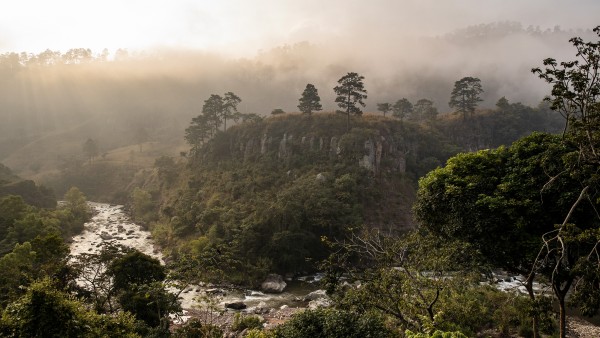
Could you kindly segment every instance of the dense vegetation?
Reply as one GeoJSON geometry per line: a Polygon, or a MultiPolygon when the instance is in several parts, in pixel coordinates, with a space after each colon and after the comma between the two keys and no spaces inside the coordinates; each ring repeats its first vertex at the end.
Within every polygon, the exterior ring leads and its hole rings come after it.
{"type": "MultiPolygon", "coordinates": [[[[495,109],[475,109],[483,91],[479,78],[467,77],[457,81],[450,102],[460,115],[440,115],[430,99],[422,99],[413,104],[406,99],[378,105],[383,115],[392,111],[392,118],[361,114],[366,94],[360,74],[348,73],[334,90],[344,114],[322,113],[316,87],[307,85],[299,104],[304,114],[287,114],[279,107],[270,119],[236,112],[240,98],[232,92],[208,97],[201,115],[194,117],[185,137],[192,148],[179,157],[157,156],[152,169],[138,170],[142,165],[106,161],[91,137],[83,143],[84,160],[67,161],[55,183],[63,188],[73,181],[107,199],[130,202],[132,216],[150,229],[168,256],[169,270],[155,259],[129,248],[106,246],[97,254],[85,254],[69,262],[66,240],[81,231],[90,214],[84,194],[75,187],[67,191],[58,209],[48,189],[21,180],[0,165],[0,335],[12,337],[64,336],[69,337],[136,336],[162,337],[170,335],[168,314],[181,311],[176,296],[166,288],[168,278],[186,283],[205,281],[255,285],[272,271],[291,276],[320,269],[328,274],[323,285],[334,302],[333,309],[306,310],[273,330],[263,331],[258,317],[236,318],[231,329],[245,330],[248,337],[440,337],[460,337],[492,334],[537,337],[558,332],[564,338],[567,294],[584,315],[596,315],[600,309],[598,182],[600,135],[599,81],[600,43],[587,43],[577,38],[572,40],[580,60],[560,64],[549,58],[534,72],[554,87],[547,101],[534,108],[500,98],[495,109]],[[527,296],[497,290],[488,276],[495,267],[526,276],[527,296]],[[550,285],[559,308],[558,319],[552,317],[551,297],[533,292],[534,280],[550,285]],[[240,124],[227,127],[227,122],[242,117],[240,124]],[[416,223],[412,220],[410,207],[414,201],[416,223]],[[551,109],[562,113],[565,123],[551,109]]],[[[171,335],[175,336],[221,336],[220,329],[192,320],[171,335]]],[[[127,145],[141,148],[147,137],[140,136],[127,145]]],[[[71,56],[79,61],[87,59],[85,50],[71,56]]]]}
{"type": "MultiPolygon", "coordinates": [[[[132,206],[137,220],[149,224],[158,242],[177,260],[184,256],[194,260],[217,256],[228,264],[221,264],[228,280],[244,283],[256,283],[269,271],[292,274],[311,271],[329,252],[322,239],[341,239],[364,226],[398,234],[414,227],[410,212],[418,178],[443,163],[447,158],[460,150],[509,142],[536,129],[560,128],[545,107],[535,109],[509,102],[493,111],[482,111],[466,120],[449,116],[440,119],[421,121],[369,116],[353,118],[348,131],[348,116],[324,113],[308,115],[287,114],[249,121],[230,128],[224,132],[213,129],[212,138],[188,138],[193,147],[186,163],[166,157],[156,160],[155,171],[136,180],[132,206]]],[[[196,278],[221,279],[222,275],[212,276],[199,274],[196,278]]]]}

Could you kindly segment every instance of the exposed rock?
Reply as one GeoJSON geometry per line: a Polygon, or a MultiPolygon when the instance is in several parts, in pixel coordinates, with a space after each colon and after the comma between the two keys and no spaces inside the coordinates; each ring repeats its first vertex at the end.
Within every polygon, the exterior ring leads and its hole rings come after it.
{"type": "Polygon", "coordinates": [[[109,240],[113,239],[113,236],[105,232],[102,232],[100,235],[100,237],[104,240],[109,240]]]}
{"type": "Polygon", "coordinates": [[[214,288],[210,289],[208,289],[204,292],[207,294],[214,295],[220,295],[222,296],[226,294],[225,290],[218,288],[214,288]]]}
{"type": "Polygon", "coordinates": [[[329,297],[326,293],[326,290],[319,289],[312,292],[305,296],[303,300],[306,301],[312,301],[320,299],[329,299],[329,297]]]}
{"type": "Polygon", "coordinates": [[[364,146],[366,153],[363,157],[363,158],[359,160],[359,165],[362,167],[375,173],[376,172],[375,159],[375,146],[372,141],[372,140],[369,139],[365,141],[364,146]]]}
{"type": "Polygon", "coordinates": [[[322,299],[317,299],[309,302],[308,307],[309,309],[314,310],[318,308],[326,308],[331,306],[332,304],[331,300],[328,298],[320,298],[322,299]]]}
{"type": "Polygon", "coordinates": [[[321,173],[320,173],[316,175],[316,180],[321,183],[326,181],[326,176],[321,173]]]}
{"type": "Polygon", "coordinates": [[[382,136],[380,141],[377,142],[375,146],[375,161],[374,165],[375,169],[375,173],[378,173],[379,171],[380,166],[383,152],[383,142],[385,142],[385,138],[382,136]]]}
{"type": "Polygon", "coordinates": [[[268,150],[268,144],[269,139],[267,134],[265,133],[264,133],[261,139],[261,151],[260,149],[261,155],[267,154],[266,153],[268,150]]]}
{"type": "Polygon", "coordinates": [[[288,140],[287,133],[284,133],[282,140],[280,142],[278,154],[278,158],[285,158],[287,155],[287,142],[288,140]]]}
{"type": "Polygon", "coordinates": [[[225,308],[227,308],[237,310],[242,310],[247,308],[247,306],[245,303],[241,302],[234,302],[232,303],[227,303],[225,304],[225,308]]]}
{"type": "Polygon", "coordinates": [[[246,143],[243,155],[243,157],[245,161],[252,155],[253,155],[255,147],[255,140],[254,138],[250,138],[246,143]]]}
{"type": "Polygon", "coordinates": [[[263,292],[270,293],[279,293],[283,292],[283,291],[287,285],[285,281],[283,280],[282,276],[275,274],[270,274],[261,285],[261,288],[263,292]]]}
{"type": "Polygon", "coordinates": [[[330,143],[330,150],[329,148],[330,156],[332,158],[338,155],[338,141],[337,137],[332,137],[330,143]]]}

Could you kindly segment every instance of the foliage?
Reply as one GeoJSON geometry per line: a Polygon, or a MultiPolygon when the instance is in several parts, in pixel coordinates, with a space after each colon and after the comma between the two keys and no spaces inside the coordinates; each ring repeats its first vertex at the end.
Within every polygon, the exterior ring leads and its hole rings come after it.
{"type": "Polygon", "coordinates": [[[393,116],[401,120],[401,121],[408,116],[410,116],[413,112],[413,106],[411,102],[407,99],[403,98],[395,102],[392,108],[393,110],[393,116]]]}
{"type": "MultiPolygon", "coordinates": [[[[576,60],[558,63],[554,58],[547,58],[542,62],[546,69],[535,68],[531,71],[552,86],[551,96],[546,98],[552,109],[559,112],[565,118],[565,127],[563,135],[566,143],[572,144],[577,149],[565,161],[569,166],[569,173],[576,183],[578,197],[570,199],[571,207],[563,213],[564,220],[557,223],[556,229],[544,235],[538,258],[532,268],[532,273],[542,270],[549,276],[560,306],[560,335],[564,338],[566,330],[565,297],[575,283],[575,298],[583,301],[579,304],[585,313],[594,314],[600,310],[600,289],[596,286],[600,272],[598,255],[600,216],[597,211],[600,200],[600,187],[598,183],[598,169],[600,165],[600,156],[597,151],[600,146],[600,101],[600,82],[598,78],[600,66],[600,42],[584,42],[579,36],[569,40],[576,49],[576,60]],[[588,213],[586,218],[577,217],[582,213],[588,213]],[[589,297],[580,297],[587,293],[589,297]]],[[[600,37],[600,25],[593,30],[600,37]]],[[[554,184],[551,179],[548,184],[554,184]]]]}
{"type": "MultiPolygon", "coordinates": [[[[82,225],[90,219],[91,215],[91,211],[87,203],[86,196],[76,187],[72,187],[64,194],[64,202],[65,200],[64,208],[69,211],[74,218],[72,222],[82,225]]],[[[83,230],[82,228],[77,230],[83,230]]],[[[80,232],[78,231],[73,234],[80,232]]]]}
{"type": "Polygon", "coordinates": [[[466,338],[468,337],[458,331],[450,332],[443,332],[439,330],[438,330],[434,332],[430,335],[425,333],[414,333],[410,330],[406,330],[405,335],[406,338],[466,338]]]}
{"type": "Polygon", "coordinates": [[[580,259],[587,256],[586,252],[594,247],[594,233],[598,226],[593,209],[573,208],[580,197],[580,185],[577,178],[566,174],[571,170],[571,158],[576,148],[562,141],[560,137],[544,134],[534,134],[516,142],[510,147],[459,155],[449,160],[446,167],[435,170],[421,180],[414,211],[417,219],[423,227],[445,238],[464,240],[475,245],[489,261],[495,265],[527,276],[526,286],[533,299],[532,283],[537,274],[543,274],[553,281],[555,293],[560,302],[576,275],[576,269],[568,273],[557,273],[555,265],[576,267],[580,259]],[[568,240],[564,243],[571,248],[567,251],[551,238],[562,231],[568,240]],[[569,215],[570,226],[558,231],[554,224],[563,224],[565,215],[569,215]]]}
{"type": "Polygon", "coordinates": [[[284,110],[280,108],[276,108],[271,111],[271,115],[280,115],[285,114],[285,111],[284,110]]]}
{"type": "Polygon", "coordinates": [[[231,325],[231,329],[234,331],[242,331],[246,329],[261,329],[263,326],[263,321],[260,317],[253,315],[243,315],[237,312],[234,317],[233,323],[231,325]]]}
{"type": "MultiPolygon", "coordinates": [[[[154,200],[158,223],[153,228],[154,238],[166,245],[173,259],[186,258],[212,268],[195,274],[212,280],[220,278],[256,283],[271,269],[282,273],[314,270],[314,262],[327,256],[329,250],[320,242],[321,237],[342,238],[348,231],[365,223],[399,232],[413,225],[408,206],[414,199],[416,179],[443,163],[460,149],[455,143],[466,145],[454,134],[462,123],[446,118],[430,121],[425,125],[369,116],[355,121],[354,127],[348,132],[344,117],[334,114],[317,114],[310,117],[294,114],[235,125],[208,141],[190,155],[188,167],[180,171],[174,183],[161,185],[160,197],[154,200]],[[380,160],[375,156],[378,142],[382,152],[380,160]],[[369,155],[368,145],[373,144],[373,154],[369,155]]],[[[463,134],[491,135],[487,128],[496,128],[494,121],[506,113],[495,112],[482,116],[482,126],[463,134]]],[[[520,126],[515,135],[526,132],[537,124],[532,118],[531,124],[514,122],[520,126]]],[[[524,114],[514,114],[515,118],[530,118],[524,114]]],[[[512,135],[502,139],[513,140],[512,135]]]]}
{"type": "Polygon", "coordinates": [[[132,193],[132,207],[134,221],[135,220],[142,223],[147,224],[156,219],[155,206],[154,202],[150,193],[140,188],[136,187],[132,193]]]}
{"type": "Polygon", "coordinates": [[[273,331],[273,337],[290,338],[299,338],[310,337],[321,338],[354,337],[358,338],[369,337],[395,337],[399,336],[396,332],[386,327],[381,317],[371,313],[358,314],[351,312],[341,310],[327,309],[320,309],[316,310],[305,310],[294,315],[290,320],[276,327],[273,331]]]}
{"type": "Polygon", "coordinates": [[[349,122],[350,120],[350,115],[362,115],[362,110],[357,105],[365,106],[363,100],[367,98],[367,92],[363,85],[364,76],[351,72],[338,80],[338,86],[334,87],[334,91],[337,96],[335,101],[347,116],[347,130],[350,130],[349,122]]]}
{"type": "MultiPolygon", "coordinates": [[[[412,330],[417,332],[460,331],[471,336],[488,329],[493,328],[507,334],[529,323],[532,310],[531,301],[523,295],[500,291],[493,287],[481,284],[481,276],[487,269],[482,257],[473,246],[465,243],[417,232],[400,237],[385,236],[380,233],[371,232],[349,238],[343,242],[333,243],[335,251],[321,267],[327,272],[325,283],[335,299],[338,308],[359,314],[374,311],[384,316],[400,330],[412,330]],[[352,284],[340,283],[340,276],[358,281],[352,284]]],[[[540,311],[540,326],[546,331],[553,330],[546,315],[551,307],[549,302],[540,311]]]]}
{"type": "Polygon", "coordinates": [[[311,115],[313,111],[322,111],[322,106],[320,102],[320,97],[317,89],[314,85],[309,83],[304,90],[299,100],[298,109],[304,114],[311,115]]]}
{"type": "Polygon", "coordinates": [[[379,103],[377,104],[378,110],[382,112],[384,117],[385,117],[386,113],[391,112],[393,108],[392,104],[388,103],[379,103]]]}
{"type": "Polygon", "coordinates": [[[6,337],[104,337],[109,336],[132,337],[138,337],[134,330],[134,321],[132,317],[126,314],[121,314],[114,316],[103,316],[87,310],[83,304],[66,294],[56,289],[49,280],[45,279],[30,286],[27,290],[26,294],[16,301],[12,303],[4,310],[0,324],[0,333],[6,337]]]}
{"type": "Polygon", "coordinates": [[[427,120],[432,120],[436,118],[438,114],[437,108],[435,108],[432,101],[427,99],[420,99],[415,104],[412,110],[412,114],[410,115],[411,119],[416,121],[427,120]]]}
{"type": "Polygon", "coordinates": [[[225,131],[227,128],[227,119],[232,119],[237,121],[241,116],[237,109],[237,105],[242,101],[234,92],[226,92],[223,97],[213,93],[204,103],[202,110],[202,114],[193,118],[190,126],[185,131],[185,139],[192,147],[192,151],[196,151],[205,141],[210,139],[215,136],[222,123],[225,131]]]}
{"type": "Polygon", "coordinates": [[[141,330],[168,330],[169,321],[168,314],[180,311],[176,295],[167,291],[164,282],[166,271],[159,261],[136,250],[124,247],[106,246],[97,254],[83,254],[79,256],[73,265],[79,279],[85,282],[81,287],[83,295],[91,301],[96,311],[104,313],[115,313],[120,309],[128,311],[144,324],[141,330]]]}
{"type": "MultiPolygon", "coordinates": [[[[444,322],[441,316],[447,309],[446,304],[453,302],[455,296],[468,290],[478,284],[467,272],[478,269],[477,253],[472,247],[456,241],[448,242],[432,236],[414,233],[399,238],[375,232],[370,232],[359,235],[354,235],[344,242],[332,243],[334,250],[324,267],[327,272],[328,290],[335,291],[340,308],[359,313],[375,311],[392,318],[400,328],[422,330],[429,325],[440,327],[444,322]],[[360,281],[360,286],[345,287],[339,284],[339,278],[343,275],[360,281]]],[[[465,326],[471,330],[475,326],[465,326]]]]}
{"type": "Polygon", "coordinates": [[[218,327],[214,325],[208,324],[202,324],[200,320],[194,319],[190,319],[184,324],[173,332],[172,337],[177,338],[221,338],[223,334],[222,330],[218,327]]]}
{"type": "Polygon", "coordinates": [[[457,109],[457,113],[463,113],[463,120],[466,120],[468,115],[472,118],[478,103],[483,100],[479,96],[483,91],[480,79],[472,77],[464,77],[456,82],[452,91],[449,106],[457,109]]]}

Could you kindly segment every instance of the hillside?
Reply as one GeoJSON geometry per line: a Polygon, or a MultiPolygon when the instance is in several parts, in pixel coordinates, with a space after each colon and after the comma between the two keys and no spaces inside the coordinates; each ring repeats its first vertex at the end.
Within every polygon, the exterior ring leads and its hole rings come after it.
{"type": "Polygon", "coordinates": [[[157,241],[174,257],[185,255],[200,257],[218,252],[238,260],[238,265],[231,264],[229,280],[246,282],[267,272],[296,273],[310,271],[316,262],[326,257],[328,250],[323,244],[322,238],[342,239],[350,232],[363,228],[378,229],[390,233],[400,233],[414,227],[411,212],[418,179],[431,170],[444,164],[447,158],[463,150],[488,147],[526,135],[532,130],[554,128],[553,116],[544,110],[528,108],[520,111],[508,108],[525,107],[519,104],[492,111],[479,112],[473,119],[466,121],[447,115],[439,119],[417,123],[371,115],[354,118],[348,131],[344,115],[325,113],[311,115],[287,114],[244,123],[219,132],[209,141],[179,160],[163,157],[157,160],[154,169],[139,171],[129,188],[131,192],[134,217],[150,226],[157,241]]]}
{"type": "Polygon", "coordinates": [[[56,201],[53,191],[41,185],[39,186],[33,181],[29,180],[25,180],[14,174],[11,169],[0,163],[0,197],[8,195],[16,195],[21,196],[26,203],[39,207],[46,208],[51,208],[56,206],[56,201]]]}

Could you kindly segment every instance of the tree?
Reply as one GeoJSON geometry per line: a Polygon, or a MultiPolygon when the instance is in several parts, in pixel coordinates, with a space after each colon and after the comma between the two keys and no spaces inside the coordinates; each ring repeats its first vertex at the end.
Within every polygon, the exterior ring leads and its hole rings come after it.
{"type": "Polygon", "coordinates": [[[364,88],[364,84],[363,83],[364,77],[354,72],[350,72],[338,80],[338,86],[334,87],[334,91],[337,96],[335,102],[337,102],[339,107],[342,108],[347,117],[347,130],[350,130],[350,114],[361,116],[363,111],[356,105],[358,104],[365,108],[363,100],[367,98],[367,92],[364,88]]]}
{"type": "Polygon", "coordinates": [[[272,110],[271,115],[280,115],[285,114],[285,111],[284,110],[280,108],[277,108],[272,110]]]}
{"type": "Polygon", "coordinates": [[[472,116],[473,115],[478,102],[482,101],[480,95],[483,91],[480,79],[472,77],[465,77],[460,80],[455,82],[454,88],[451,93],[451,97],[449,103],[450,107],[457,109],[457,113],[463,113],[463,120],[466,121],[468,115],[472,116]]]}
{"type": "Polygon", "coordinates": [[[224,130],[228,129],[227,128],[227,119],[234,119],[234,122],[238,120],[239,113],[237,109],[237,105],[241,102],[240,98],[232,92],[228,92],[224,94],[222,110],[222,115],[224,126],[224,130]]]}
{"type": "Polygon", "coordinates": [[[76,187],[72,187],[64,194],[65,205],[64,207],[72,214],[75,219],[75,221],[83,223],[89,220],[91,213],[90,208],[87,203],[86,196],[76,187]]]}
{"type": "MultiPolygon", "coordinates": [[[[548,184],[554,184],[554,180],[568,175],[577,181],[572,185],[578,188],[578,197],[571,200],[571,208],[563,213],[564,220],[552,231],[542,237],[544,242],[531,273],[549,265],[551,269],[551,280],[554,292],[559,297],[561,338],[565,336],[564,298],[573,284],[573,299],[580,301],[579,305],[587,315],[594,315],[600,308],[600,289],[597,284],[600,279],[600,259],[598,255],[600,219],[598,208],[600,189],[597,178],[600,156],[598,152],[600,145],[600,42],[584,42],[579,36],[569,40],[576,49],[576,60],[558,63],[554,58],[548,58],[543,61],[544,69],[535,68],[531,71],[552,86],[551,96],[546,98],[552,109],[559,112],[565,119],[563,137],[564,143],[574,145],[577,149],[565,160],[569,166],[569,170],[548,179],[548,184]],[[590,214],[588,219],[578,219],[577,214],[587,210],[590,214]],[[596,226],[588,227],[593,222],[596,226]]],[[[600,25],[592,30],[600,37],[600,25]]]]}
{"type": "Polygon", "coordinates": [[[137,222],[148,223],[156,219],[155,208],[154,203],[152,199],[152,195],[148,192],[136,186],[133,191],[131,196],[132,200],[133,217],[137,222]]]}
{"type": "MultiPolygon", "coordinates": [[[[338,308],[361,314],[374,311],[393,319],[400,329],[408,329],[422,331],[426,328],[447,328],[444,316],[460,317],[462,309],[456,313],[449,312],[446,304],[455,302],[454,297],[465,294],[478,287],[478,280],[470,279],[468,274],[480,267],[477,253],[474,247],[463,242],[432,236],[424,232],[412,232],[400,237],[387,235],[374,231],[354,234],[342,242],[332,243],[333,253],[323,266],[326,272],[325,285],[335,298],[338,308]],[[361,287],[340,286],[340,279],[343,275],[361,281],[361,287]],[[446,278],[450,272],[454,278],[446,278]]],[[[461,325],[457,319],[450,325],[461,325]]],[[[479,329],[471,326],[469,330],[479,329]]],[[[479,304],[483,307],[489,304],[479,304]]]]}
{"type": "Polygon", "coordinates": [[[31,285],[24,296],[9,305],[4,311],[0,320],[0,335],[10,337],[103,337],[107,336],[116,337],[126,337],[130,338],[139,337],[135,332],[134,318],[126,313],[121,313],[114,316],[101,316],[94,312],[87,309],[85,305],[67,294],[57,289],[49,279],[44,279],[31,285]]]}
{"type": "Polygon", "coordinates": [[[433,101],[426,99],[419,99],[414,106],[411,116],[412,120],[419,121],[426,119],[434,119],[437,115],[437,109],[433,105],[433,101]]]}
{"type": "Polygon", "coordinates": [[[305,114],[311,115],[313,111],[322,111],[322,106],[320,102],[320,97],[318,93],[317,89],[314,85],[309,83],[304,90],[300,99],[299,98],[299,103],[298,107],[301,112],[305,114]]]}
{"type": "MultiPolygon", "coordinates": [[[[575,178],[566,174],[572,166],[565,160],[571,157],[575,148],[562,142],[559,136],[535,133],[516,142],[509,148],[502,147],[495,150],[484,150],[476,153],[460,154],[448,160],[446,167],[436,169],[420,180],[414,211],[420,226],[444,238],[458,239],[473,244],[492,265],[527,276],[526,286],[531,299],[535,301],[532,285],[536,275],[541,274],[550,279],[564,320],[565,295],[576,276],[573,272],[580,259],[587,257],[589,251],[595,248],[594,236],[586,237],[586,232],[596,231],[600,223],[595,215],[596,204],[591,209],[573,208],[573,204],[580,200],[580,184],[575,178]],[[565,240],[562,244],[552,239],[557,233],[564,232],[565,240]],[[555,224],[563,224],[564,229],[555,228],[555,224]],[[565,215],[569,215],[566,227],[565,215]],[[569,237],[575,234],[580,237],[569,237]]],[[[534,315],[534,332],[536,332],[537,319],[534,315]]]]}
{"type": "Polygon", "coordinates": [[[400,119],[401,121],[406,117],[412,114],[413,110],[413,106],[412,103],[405,98],[403,98],[399,100],[393,105],[393,116],[400,119]]]}
{"type": "Polygon", "coordinates": [[[497,101],[496,106],[497,106],[499,110],[504,112],[509,110],[510,106],[510,104],[508,100],[503,96],[497,101]]]}
{"type": "Polygon", "coordinates": [[[192,146],[192,153],[195,154],[208,138],[209,139],[212,131],[212,127],[208,118],[204,115],[200,115],[191,119],[193,120],[190,125],[185,131],[185,139],[190,146],[192,146]]]}
{"type": "Polygon", "coordinates": [[[175,295],[168,292],[162,282],[166,277],[166,271],[164,266],[162,266],[158,260],[136,250],[134,250],[112,261],[108,267],[107,274],[113,278],[113,285],[118,295],[119,301],[124,310],[132,312],[137,318],[144,321],[151,327],[157,327],[168,328],[168,316],[170,312],[179,311],[180,309],[175,295]]]}
{"type": "Polygon", "coordinates": [[[220,125],[222,120],[224,103],[223,99],[220,95],[212,94],[208,99],[204,101],[204,104],[202,108],[202,113],[211,127],[211,136],[216,133],[220,125]]]}
{"type": "Polygon", "coordinates": [[[92,163],[92,159],[97,156],[99,152],[97,144],[93,139],[89,138],[88,138],[84,144],[83,147],[83,151],[86,156],[89,160],[90,165],[92,163]]]}
{"type": "Polygon", "coordinates": [[[384,117],[385,117],[386,113],[392,110],[393,109],[392,104],[388,103],[379,103],[377,104],[378,110],[382,112],[384,117]]]}

